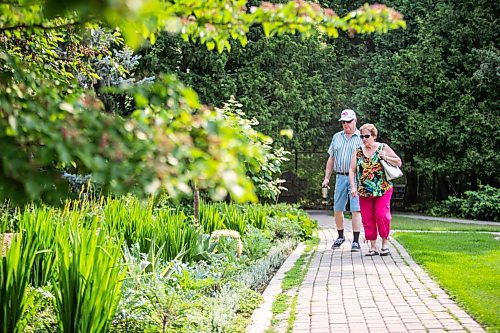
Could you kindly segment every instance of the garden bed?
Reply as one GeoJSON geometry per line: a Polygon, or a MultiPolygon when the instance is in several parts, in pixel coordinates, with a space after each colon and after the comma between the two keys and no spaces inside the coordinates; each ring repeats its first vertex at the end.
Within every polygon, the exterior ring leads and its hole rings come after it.
{"type": "Polygon", "coordinates": [[[28,207],[12,220],[2,219],[1,232],[19,232],[21,240],[12,239],[10,259],[1,263],[0,271],[20,280],[9,286],[1,301],[4,313],[19,313],[8,318],[8,327],[25,332],[52,332],[76,329],[88,332],[245,332],[253,311],[262,301],[261,292],[278,269],[299,242],[311,236],[315,223],[302,210],[286,205],[201,204],[199,226],[195,225],[188,209],[166,203],[141,202],[133,197],[103,200],[98,203],[87,202],[69,202],[64,209],[44,207],[28,207]]]}

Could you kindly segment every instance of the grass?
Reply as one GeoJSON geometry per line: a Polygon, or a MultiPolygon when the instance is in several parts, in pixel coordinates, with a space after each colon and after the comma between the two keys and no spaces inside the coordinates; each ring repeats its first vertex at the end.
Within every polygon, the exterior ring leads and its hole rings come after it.
{"type": "Polygon", "coordinates": [[[273,314],[277,314],[284,313],[288,308],[288,304],[290,300],[290,297],[283,293],[279,293],[276,297],[275,303],[274,301],[272,305],[272,310],[273,314]]]}
{"type": "MultiPolygon", "coordinates": [[[[424,266],[440,285],[474,317],[492,332],[500,332],[500,285],[498,281],[500,274],[500,242],[491,234],[481,234],[470,232],[452,234],[440,233],[412,233],[400,232],[393,236],[406,248],[417,263],[424,266]]],[[[419,228],[442,228],[439,222],[417,221],[424,225],[419,228]]],[[[456,227],[473,228],[468,230],[474,230],[474,227],[486,227],[464,225],[456,226],[452,223],[443,223],[452,230],[456,227]]],[[[404,224],[404,229],[408,229],[408,225],[404,224]]]]}
{"type": "Polygon", "coordinates": [[[290,270],[286,272],[282,282],[282,293],[277,295],[272,305],[273,316],[271,320],[271,326],[266,331],[266,333],[276,333],[276,326],[280,323],[276,316],[290,309],[287,322],[287,332],[292,332],[293,326],[296,316],[296,309],[298,294],[298,290],[307,272],[312,260],[313,250],[316,248],[320,241],[318,237],[313,237],[305,242],[306,246],[303,254],[299,257],[290,270]],[[296,288],[294,296],[288,296],[286,292],[294,288],[296,288]]]}
{"type": "Polygon", "coordinates": [[[498,226],[494,225],[486,225],[468,224],[447,222],[427,220],[409,218],[397,216],[393,216],[391,224],[391,229],[396,230],[418,230],[441,231],[485,231],[500,232],[500,223],[498,226]]]}
{"type": "Polygon", "coordinates": [[[298,258],[294,265],[290,270],[286,272],[282,282],[282,290],[286,291],[296,287],[299,287],[302,282],[304,278],[310,263],[312,257],[310,252],[318,245],[320,241],[318,237],[314,237],[306,241],[306,247],[303,254],[298,258]],[[307,258],[307,264],[305,267],[306,261],[307,258]]]}
{"type": "Polygon", "coordinates": [[[303,280],[304,270],[303,266],[305,262],[306,258],[306,255],[302,255],[295,263],[293,267],[288,271],[285,274],[285,276],[282,282],[282,289],[285,290],[285,291],[297,286],[303,280]]]}

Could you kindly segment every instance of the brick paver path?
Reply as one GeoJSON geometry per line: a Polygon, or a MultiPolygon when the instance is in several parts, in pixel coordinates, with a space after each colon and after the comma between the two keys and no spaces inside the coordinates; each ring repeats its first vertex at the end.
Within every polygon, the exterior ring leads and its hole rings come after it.
{"type": "Polygon", "coordinates": [[[314,255],[310,268],[300,288],[297,309],[297,315],[293,332],[325,333],[330,332],[377,332],[484,332],[480,325],[461,309],[456,304],[428,275],[425,271],[414,262],[402,246],[396,240],[391,239],[391,255],[386,257],[375,256],[370,258],[363,255],[368,251],[368,245],[362,244],[362,252],[351,253],[351,222],[346,220],[345,227],[347,241],[338,249],[332,250],[330,247],[337,235],[331,213],[326,211],[311,211],[311,216],[319,222],[319,236],[321,240],[318,248],[314,255]]]}

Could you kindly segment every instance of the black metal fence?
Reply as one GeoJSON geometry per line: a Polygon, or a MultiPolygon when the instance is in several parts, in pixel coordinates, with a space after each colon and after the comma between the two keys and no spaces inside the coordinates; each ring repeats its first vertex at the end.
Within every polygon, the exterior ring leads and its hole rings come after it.
{"type": "MultiPolygon", "coordinates": [[[[314,152],[299,152],[295,152],[286,166],[281,178],[287,181],[282,185],[289,190],[282,192],[279,198],[279,202],[296,203],[305,208],[331,208],[333,204],[333,191],[335,180],[334,175],[330,180],[329,200],[324,200],[321,195],[321,185],[324,178],[324,174],[328,155],[326,151],[322,152],[312,151],[314,152]]],[[[394,185],[394,190],[391,202],[393,209],[404,210],[404,206],[406,190],[406,183],[404,178],[399,180],[394,185]]]]}

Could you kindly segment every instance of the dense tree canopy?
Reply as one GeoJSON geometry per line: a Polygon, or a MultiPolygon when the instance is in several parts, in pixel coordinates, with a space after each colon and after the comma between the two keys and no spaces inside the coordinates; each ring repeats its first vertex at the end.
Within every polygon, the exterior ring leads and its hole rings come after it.
{"type": "Polygon", "coordinates": [[[128,1],[34,1],[14,0],[0,3],[0,88],[0,138],[2,155],[0,161],[0,192],[3,197],[56,200],[66,193],[66,186],[60,176],[61,170],[71,169],[81,173],[91,173],[93,180],[115,193],[134,191],[138,193],[154,193],[163,187],[171,195],[190,192],[190,181],[197,181],[210,189],[215,197],[221,197],[228,191],[236,199],[255,199],[252,181],[246,177],[246,172],[265,163],[266,140],[254,140],[246,135],[246,128],[239,121],[201,104],[196,93],[172,76],[158,73],[149,80],[134,81],[129,72],[135,61],[121,43],[136,48],[147,40],[154,42],[159,31],[164,30],[178,34],[186,41],[197,41],[220,52],[231,47],[232,38],[243,45],[248,42],[247,33],[254,24],[261,24],[266,35],[298,32],[306,36],[324,34],[336,37],[341,30],[353,33],[383,32],[405,26],[399,13],[381,5],[365,6],[340,18],[331,10],[299,0],[279,5],[264,3],[257,7],[246,6],[246,1],[235,0],[219,1],[164,1],[160,0],[128,1]],[[105,94],[101,87],[111,88],[110,93],[125,95],[125,103],[103,103],[100,98],[105,94]],[[102,28],[108,29],[98,39],[96,33],[102,28]],[[131,112],[115,108],[132,108],[131,112]],[[130,67],[123,65],[128,60],[130,67]]]}
{"type": "Polygon", "coordinates": [[[230,53],[217,54],[196,45],[184,43],[177,38],[163,34],[152,48],[143,51],[142,68],[147,76],[166,71],[175,71],[182,81],[193,87],[205,103],[217,105],[234,95],[241,101],[247,114],[259,120],[259,128],[267,134],[272,135],[276,142],[290,150],[301,150],[324,146],[326,140],[317,141],[330,127],[332,110],[343,93],[337,82],[340,78],[338,73],[329,71],[338,60],[332,48],[321,41],[322,37],[314,37],[304,40],[299,36],[283,35],[271,39],[265,38],[261,31],[251,31],[249,43],[243,48],[237,45],[233,46],[230,53]],[[281,129],[291,129],[294,134],[293,140],[279,137],[281,129]],[[337,86],[336,98],[332,98],[332,93],[337,86]]]}
{"type": "MultiPolygon", "coordinates": [[[[246,48],[233,44],[232,53],[216,54],[194,44],[187,44],[172,36],[161,35],[159,43],[143,51],[141,67],[147,75],[167,70],[174,71],[195,89],[204,103],[217,104],[234,94],[242,103],[245,111],[259,120],[259,129],[290,150],[310,152],[326,151],[331,135],[341,129],[336,120],[341,109],[350,107],[359,112],[359,123],[373,122],[380,130],[380,139],[391,144],[404,160],[409,204],[426,199],[440,199],[452,194],[460,195],[468,189],[476,189],[478,184],[498,185],[497,167],[498,163],[499,86],[498,16],[499,4],[482,0],[445,2],[398,0],[386,4],[404,13],[408,27],[386,35],[350,35],[348,31],[342,32],[347,38],[331,39],[321,34],[305,40],[287,34],[269,40],[259,29],[250,29],[246,48]],[[294,129],[294,140],[281,140],[278,134],[282,128],[294,129]]],[[[343,2],[331,1],[325,3],[341,16],[362,5],[361,1],[343,2]]],[[[322,172],[323,164],[315,156],[313,169],[322,172]]]]}
{"type": "Polygon", "coordinates": [[[477,189],[478,183],[498,185],[497,166],[500,162],[498,155],[500,114],[498,73],[499,59],[497,23],[498,4],[484,1],[422,2],[399,1],[395,6],[404,11],[408,19],[408,30],[391,35],[386,38],[368,37],[372,44],[360,58],[361,62],[371,63],[363,72],[352,99],[367,120],[374,122],[381,128],[382,138],[391,142],[404,155],[408,176],[410,199],[417,198],[416,190],[431,189],[435,199],[442,199],[450,194],[461,195],[467,189],[477,189]]]}

